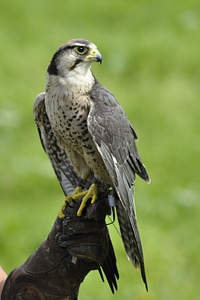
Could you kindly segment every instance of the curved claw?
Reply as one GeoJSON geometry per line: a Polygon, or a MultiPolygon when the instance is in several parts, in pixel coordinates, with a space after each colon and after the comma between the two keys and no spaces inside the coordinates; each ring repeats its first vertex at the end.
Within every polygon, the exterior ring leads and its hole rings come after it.
{"type": "Polygon", "coordinates": [[[64,211],[66,207],[66,201],[61,207],[59,213],[58,212],[58,217],[61,219],[65,217],[64,211]]]}
{"type": "MultiPolygon", "coordinates": [[[[64,211],[66,207],[66,202],[70,203],[73,200],[75,195],[80,195],[82,191],[82,187],[81,186],[77,186],[71,195],[65,197],[65,202],[62,206],[59,212],[58,217],[61,219],[65,217],[64,211]]],[[[77,198],[76,198],[77,200],[80,196],[77,198]]]]}
{"type": "Polygon", "coordinates": [[[70,196],[66,196],[65,198],[65,202],[66,201],[70,203],[74,198],[74,200],[80,198],[80,194],[82,193],[82,187],[81,186],[77,186],[73,192],[70,196]],[[75,196],[78,195],[78,197],[75,196]]]}
{"type": "MultiPolygon", "coordinates": [[[[81,186],[76,187],[72,194],[70,196],[66,196],[65,201],[69,203],[73,200],[77,200],[80,198],[82,198],[82,200],[79,208],[77,212],[77,216],[81,216],[82,214],[82,212],[88,200],[91,198],[91,203],[93,204],[96,202],[98,193],[98,189],[97,184],[93,183],[87,190],[83,191],[81,186]]],[[[59,214],[59,218],[61,218],[65,217],[64,212],[64,211],[66,207],[66,203],[61,207],[59,214]]]]}
{"type": "MultiPolygon", "coordinates": [[[[96,202],[98,193],[98,189],[97,184],[93,183],[88,190],[85,191],[81,193],[81,196],[84,196],[81,202],[81,204],[77,212],[77,216],[81,216],[83,210],[89,198],[93,199],[91,201],[92,205],[93,204],[96,202]]],[[[75,200],[79,198],[80,197],[80,193],[78,196],[78,194],[73,197],[74,201],[75,200]]]]}

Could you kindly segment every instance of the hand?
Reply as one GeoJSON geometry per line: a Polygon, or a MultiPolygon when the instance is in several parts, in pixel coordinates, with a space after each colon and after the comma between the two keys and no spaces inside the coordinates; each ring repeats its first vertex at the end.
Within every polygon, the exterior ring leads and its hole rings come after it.
{"type": "Polygon", "coordinates": [[[0,297],[1,295],[1,294],[5,281],[7,277],[7,275],[1,267],[0,268],[0,297]]]}

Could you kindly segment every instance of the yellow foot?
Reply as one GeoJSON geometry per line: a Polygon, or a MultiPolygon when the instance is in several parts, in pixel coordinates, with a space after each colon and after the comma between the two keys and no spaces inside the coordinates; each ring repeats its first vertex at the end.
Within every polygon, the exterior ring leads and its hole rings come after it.
{"type": "MultiPolygon", "coordinates": [[[[71,195],[70,196],[66,196],[65,201],[69,203],[73,200],[77,200],[80,198],[82,198],[80,206],[77,212],[77,216],[81,216],[83,210],[89,198],[90,199],[91,197],[91,202],[92,204],[96,202],[98,193],[98,189],[97,184],[93,183],[89,188],[88,190],[82,191],[82,187],[79,186],[75,188],[75,189],[71,195]]],[[[64,212],[64,211],[66,207],[66,203],[61,207],[61,209],[59,213],[59,218],[61,218],[65,217],[64,212]]]]}
{"type": "Polygon", "coordinates": [[[77,194],[80,194],[82,192],[82,188],[79,186],[77,187],[76,187],[72,194],[70,196],[66,196],[65,198],[65,202],[62,206],[59,212],[58,217],[61,219],[65,217],[64,211],[66,207],[66,202],[70,203],[73,199],[73,196],[77,194]]]}
{"type": "Polygon", "coordinates": [[[79,195],[82,193],[82,187],[81,186],[77,186],[73,192],[70,196],[66,196],[65,199],[65,201],[69,202],[69,203],[74,199],[75,195],[78,195],[77,199],[76,197],[77,200],[80,196],[79,195]]]}
{"type": "Polygon", "coordinates": [[[64,203],[61,208],[58,214],[58,217],[61,219],[65,217],[64,211],[66,207],[66,203],[64,203]]]}
{"type": "Polygon", "coordinates": [[[77,212],[77,216],[81,216],[83,210],[89,198],[93,199],[91,201],[92,204],[96,202],[98,193],[98,189],[97,184],[93,183],[88,190],[82,192],[73,196],[73,199],[76,200],[81,197],[83,197],[82,202],[81,200],[81,204],[77,212]]]}

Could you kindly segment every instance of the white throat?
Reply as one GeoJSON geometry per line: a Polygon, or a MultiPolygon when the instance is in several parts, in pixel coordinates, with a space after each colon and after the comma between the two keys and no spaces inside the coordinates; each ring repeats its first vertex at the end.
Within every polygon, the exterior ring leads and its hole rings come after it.
{"type": "Polygon", "coordinates": [[[58,89],[62,89],[64,93],[68,96],[82,95],[88,92],[92,87],[94,83],[94,78],[89,65],[88,67],[83,69],[83,65],[79,66],[81,67],[77,66],[73,69],[69,71],[66,71],[63,75],[65,76],[53,75],[49,75],[47,72],[47,86],[50,87],[57,87],[58,89]]]}

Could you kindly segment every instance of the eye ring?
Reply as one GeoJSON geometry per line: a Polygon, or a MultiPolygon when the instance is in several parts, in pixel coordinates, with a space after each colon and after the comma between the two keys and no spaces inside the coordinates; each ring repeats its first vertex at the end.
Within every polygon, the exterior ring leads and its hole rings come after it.
{"type": "Polygon", "coordinates": [[[84,46],[78,46],[74,47],[74,49],[76,52],[77,53],[83,55],[87,53],[88,52],[88,48],[84,46]]]}

